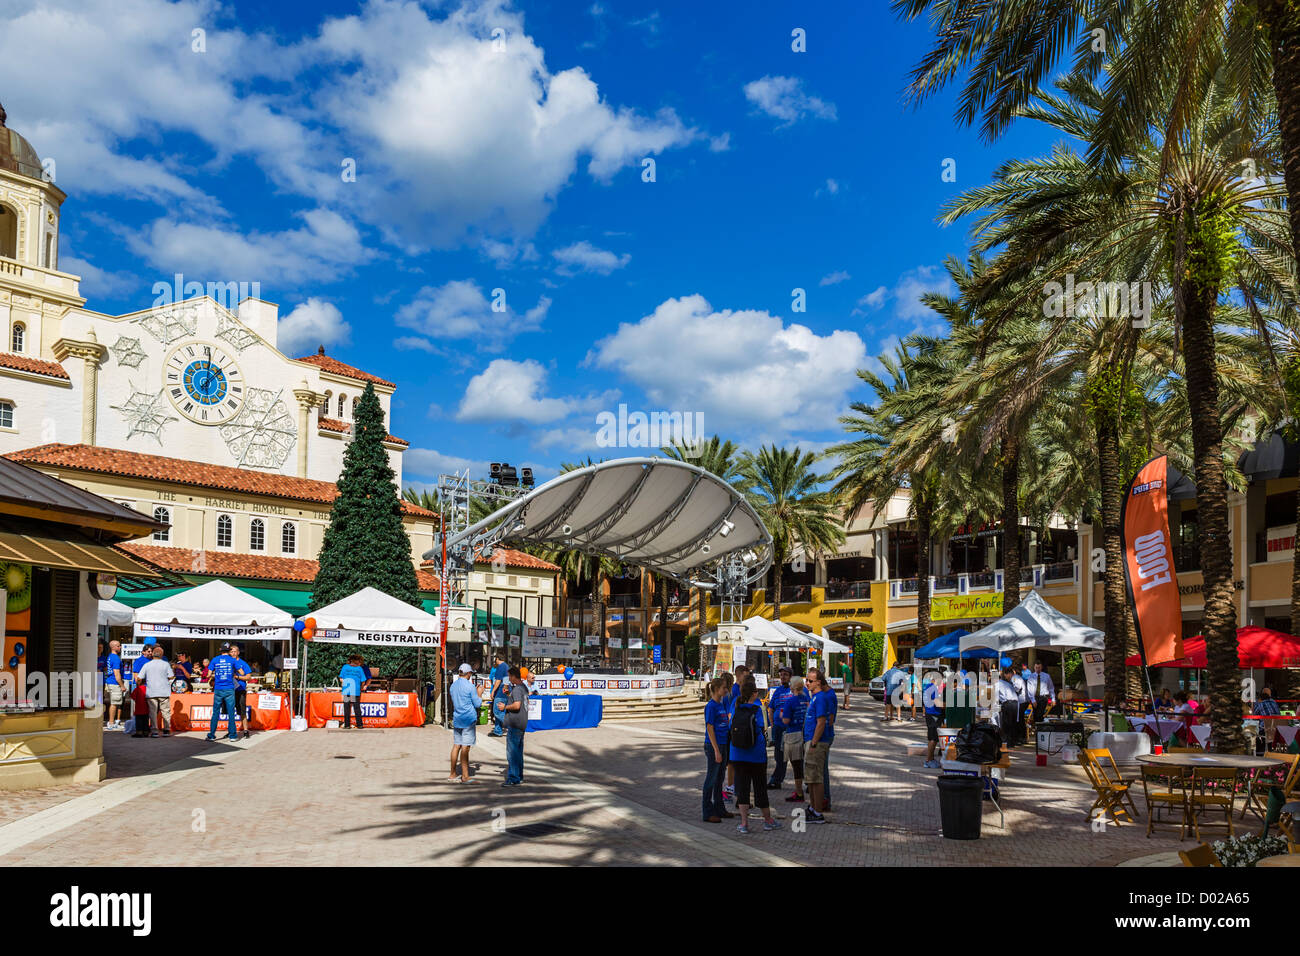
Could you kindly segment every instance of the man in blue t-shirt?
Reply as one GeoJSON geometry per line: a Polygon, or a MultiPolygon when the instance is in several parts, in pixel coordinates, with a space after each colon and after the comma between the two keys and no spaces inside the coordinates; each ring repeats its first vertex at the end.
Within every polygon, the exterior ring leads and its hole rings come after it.
{"type": "Polygon", "coordinates": [[[508,698],[510,690],[509,670],[503,651],[498,651],[495,655],[495,665],[490,672],[491,688],[493,730],[489,732],[488,737],[505,737],[504,718],[504,708],[497,706],[498,702],[505,702],[508,698]]]}
{"type": "Polygon", "coordinates": [[[245,677],[253,672],[250,664],[242,658],[242,650],[239,644],[231,644],[230,654],[235,660],[236,685],[235,696],[235,707],[239,733],[246,738],[250,735],[245,722],[247,710],[246,701],[247,681],[238,678],[245,677]]]}
{"type": "Polygon", "coordinates": [[[768,789],[777,789],[783,786],[787,766],[783,746],[784,726],[774,717],[783,699],[790,695],[790,683],[793,671],[788,667],[780,667],[779,672],[779,682],[770,692],[767,699],[769,722],[772,728],[774,763],[773,773],[767,783],[768,789]]]}
{"type": "Polygon", "coordinates": [[[805,717],[803,732],[805,744],[805,783],[808,789],[809,805],[806,817],[807,823],[823,823],[825,775],[828,751],[834,739],[834,727],[835,705],[834,696],[821,671],[810,669],[807,683],[812,696],[805,717]]]}
{"type": "Polygon", "coordinates": [[[120,712],[123,703],[124,691],[123,663],[120,655],[121,645],[119,641],[113,639],[109,644],[109,652],[105,659],[105,696],[108,707],[108,723],[106,729],[113,730],[121,729],[120,712]]]}
{"type": "Polygon", "coordinates": [[[351,654],[346,665],[341,668],[339,674],[344,722],[343,729],[352,729],[352,715],[355,711],[356,729],[363,729],[361,698],[370,679],[362,665],[362,657],[358,654],[351,654]]]}
{"type": "Polygon", "coordinates": [[[206,740],[214,741],[219,726],[220,716],[223,712],[227,718],[228,740],[237,740],[235,705],[237,662],[229,653],[231,646],[227,643],[223,643],[220,648],[221,654],[210,662],[210,670],[213,692],[213,702],[209,730],[206,740]]]}
{"type": "Polygon", "coordinates": [[[926,675],[923,684],[922,695],[927,733],[927,756],[924,766],[929,769],[938,769],[942,766],[935,756],[936,748],[939,742],[938,728],[943,717],[943,689],[941,684],[937,683],[933,679],[938,674],[926,675]]]}

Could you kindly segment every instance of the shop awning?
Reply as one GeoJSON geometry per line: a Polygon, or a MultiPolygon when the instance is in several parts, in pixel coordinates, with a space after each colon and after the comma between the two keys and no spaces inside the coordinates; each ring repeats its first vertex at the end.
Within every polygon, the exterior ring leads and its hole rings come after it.
{"type": "Polygon", "coordinates": [[[70,530],[57,537],[28,531],[18,532],[8,525],[0,525],[0,562],[14,562],[46,567],[116,574],[120,583],[131,587],[144,588],[155,586],[164,576],[112,546],[99,543],[86,536],[70,530]]]}
{"type": "MultiPolygon", "coordinates": [[[[1237,648],[1239,667],[1243,669],[1259,669],[1300,667],[1300,637],[1256,626],[1247,626],[1237,629],[1237,648]]],[[[1204,635],[1197,635],[1184,641],[1184,657],[1170,661],[1152,662],[1149,666],[1174,668],[1205,669],[1209,665],[1204,635]]],[[[1134,654],[1126,658],[1126,665],[1135,666],[1141,665],[1141,656],[1134,654]]]]}
{"type": "Polygon", "coordinates": [[[214,580],[135,610],[135,637],[229,638],[240,637],[267,640],[291,640],[294,619],[291,615],[220,580],[214,580]]]}

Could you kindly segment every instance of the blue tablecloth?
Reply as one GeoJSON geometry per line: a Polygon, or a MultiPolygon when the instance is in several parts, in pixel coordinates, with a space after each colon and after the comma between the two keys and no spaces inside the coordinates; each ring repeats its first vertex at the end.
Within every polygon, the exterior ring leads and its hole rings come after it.
{"type": "Polygon", "coordinates": [[[601,695],[540,695],[530,698],[530,703],[541,702],[541,717],[528,720],[527,732],[567,728],[586,728],[599,726],[603,713],[603,701],[601,695]]]}

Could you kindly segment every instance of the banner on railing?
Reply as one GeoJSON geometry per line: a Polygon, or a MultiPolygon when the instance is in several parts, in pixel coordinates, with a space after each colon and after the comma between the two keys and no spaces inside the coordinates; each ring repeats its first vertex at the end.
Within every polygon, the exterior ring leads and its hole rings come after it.
{"type": "Polygon", "coordinates": [[[1151,665],[1183,657],[1181,604],[1168,523],[1167,487],[1167,456],[1157,456],[1142,467],[1133,478],[1126,493],[1121,527],[1124,546],[1124,565],[1126,588],[1140,645],[1144,651],[1146,664],[1151,665]]]}
{"type": "Polygon", "coordinates": [[[938,596],[931,597],[931,621],[942,621],[972,618],[991,618],[1000,617],[1003,612],[1003,596],[1000,592],[991,594],[938,596]]]}

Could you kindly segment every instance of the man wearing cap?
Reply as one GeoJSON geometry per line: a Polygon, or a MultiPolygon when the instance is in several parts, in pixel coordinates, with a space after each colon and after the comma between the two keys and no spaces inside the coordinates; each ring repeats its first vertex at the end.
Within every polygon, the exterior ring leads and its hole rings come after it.
{"type": "Polygon", "coordinates": [[[224,711],[227,718],[228,739],[232,741],[237,740],[236,727],[235,701],[236,681],[236,660],[229,655],[230,643],[223,643],[220,648],[221,654],[210,662],[210,668],[213,692],[213,703],[206,740],[214,741],[219,726],[220,716],[224,711]]]}
{"type": "Polygon", "coordinates": [[[507,700],[510,689],[510,683],[504,651],[498,651],[495,656],[495,667],[490,671],[493,729],[488,735],[494,737],[506,736],[503,721],[504,709],[497,706],[498,701],[503,702],[507,700]]]}
{"type": "Polygon", "coordinates": [[[772,728],[772,741],[774,760],[774,769],[767,783],[767,789],[777,789],[783,786],[787,763],[784,753],[783,743],[785,729],[779,720],[774,719],[773,715],[777,714],[782,700],[792,692],[790,685],[793,670],[784,666],[779,669],[779,683],[769,692],[765,705],[767,711],[765,715],[766,725],[772,728]]]}
{"type": "Polygon", "coordinates": [[[460,663],[457,675],[450,688],[450,697],[453,709],[452,727],[453,731],[453,744],[451,749],[449,782],[470,783],[469,764],[470,749],[476,742],[476,730],[481,702],[478,692],[471,678],[473,671],[469,663],[460,663]],[[460,767],[460,776],[456,777],[458,763],[460,767]]]}

